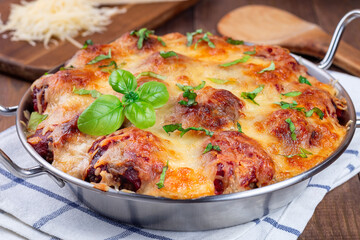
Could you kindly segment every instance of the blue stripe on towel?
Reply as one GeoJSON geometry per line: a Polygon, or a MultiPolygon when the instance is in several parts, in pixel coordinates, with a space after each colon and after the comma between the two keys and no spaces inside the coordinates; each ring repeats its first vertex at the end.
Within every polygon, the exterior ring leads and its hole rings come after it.
{"type": "Polygon", "coordinates": [[[273,219],[269,217],[266,217],[266,218],[262,220],[270,224],[276,228],[287,232],[295,235],[298,237],[300,236],[301,232],[298,230],[294,228],[289,227],[278,223],[278,222],[273,219]]]}
{"type": "Polygon", "coordinates": [[[351,164],[349,164],[345,167],[348,168],[351,173],[355,168],[352,164],[351,164]]]}
{"type": "Polygon", "coordinates": [[[22,179],[18,178],[9,172],[1,168],[0,169],[0,174],[1,174],[9,179],[30,189],[34,190],[50,197],[57,200],[65,203],[69,205],[74,203],[75,209],[76,209],[89,215],[97,219],[118,227],[135,232],[140,235],[147,237],[147,238],[165,240],[169,240],[171,239],[160,235],[156,235],[128,225],[122,224],[119,222],[110,219],[92,211],[87,208],[80,206],[76,203],[62,196],[52,192],[44,188],[26,181],[22,179]]]}
{"type": "Polygon", "coordinates": [[[308,187],[312,187],[326,189],[328,193],[331,189],[331,187],[327,185],[313,184],[308,184],[307,188],[308,187]]]}
{"type": "Polygon", "coordinates": [[[4,191],[11,188],[16,186],[17,185],[19,184],[13,181],[10,182],[0,186],[0,191],[4,191]]]}
{"type": "Polygon", "coordinates": [[[352,154],[358,156],[359,155],[359,151],[355,150],[348,149],[344,152],[350,154],[352,154]]]}
{"type": "Polygon", "coordinates": [[[121,233],[109,238],[104,239],[106,240],[114,240],[121,239],[125,238],[129,236],[135,232],[136,232],[134,228],[134,231],[133,231],[126,230],[122,232],[121,233]]]}

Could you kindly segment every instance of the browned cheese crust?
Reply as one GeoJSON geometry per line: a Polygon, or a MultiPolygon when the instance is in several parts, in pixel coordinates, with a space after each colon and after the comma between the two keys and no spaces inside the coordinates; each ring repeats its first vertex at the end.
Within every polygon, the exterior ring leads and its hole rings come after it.
{"type": "Polygon", "coordinates": [[[90,46],[77,52],[67,64],[68,68],[42,77],[32,84],[33,110],[49,116],[35,130],[28,133],[28,141],[44,159],[66,173],[94,184],[96,188],[106,190],[110,187],[119,190],[127,190],[142,194],[179,199],[185,199],[243,191],[268,185],[293,177],[315,166],[328,157],[340,144],[346,134],[346,127],[339,124],[338,118],[343,114],[346,103],[341,99],[336,98],[337,93],[334,87],[320,82],[307,74],[307,69],[296,61],[287,50],[276,46],[260,46],[230,45],[224,37],[208,36],[216,48],[211,47],[204,41],[200,41],[195,49],[195,44],[203,35],[194,36],[193,44],[188,48],[185,35],[173,33],[161,37],[167,46],[162,45],[154,34],[144,41],[142,50],[137,48],[138,37],[126,34],[110,44],[90,46]],[[156,110],[156,122],[154,126],[144,130],[137,129],[127,119],[119,130],[106,136],[95,137],[80,132],[76,125],[79,115],[95,100],[91,96],[73,94],[73,88],[95,89],[101,93],[115,95],[121,100],[122,94],[115,92],[107,82],[113,67],[100,67],[115,61],[118,66],[136,75],[147,70],[166,77],[166,80],[143,76],[138,79],[138,85],[151,81],[165,83],[171,98],[166,105],[156,110]],[[179,101],[184,100],[183,93],[175,84],[198,86],[202,81],[206,82],[205,88],[195,91],[197,104],[193,106],[179,105],[179,101]],[[181,137],[179,131],[168,134],[162,129],[163,125],[181,123],[183,127],[202,127],[214,132],[212,138],[203,132],[190,131],[181,137]],[[258,105],[241,96],[242,92],[251,92],[261,85],[265,88],[254,98],[258,105]],[[224,67],[219,65],[243,58],[246,51],[256,51],[246,62],[224,67]],[[283,109],[276,103],[282,101],[290,103],[294,101],[305,110],[283,109]],[[91,65],[87,63],[100,54],[107,55],[110,48],[112,57],[91,65]],[[156,185],[167,162],[169,167],[165,176],[164,187],[159,189],[156,185]],[[316,113],[307,118],[304,112],[315,108],[319,108],[324,114],[322,121],[316,113]],[[160,56],[159,51],[174,51],[179,56],[166,58],[160,56]],[[290,118],[295,127],[296,141],[291,135],[290,127],[286,120],[290,118]],[[299,90],[301,94],[290,98],[280,94],[299,90]],[[305,158],[298,155],[301,148],[313,153],[305,158]],[[299,83],[299,76],[306,77],[311,85],[299,83]],[[269,67],[272,61],[276,69],[259,73],[262,69],[269,67]],[[219,148],[203,153],[209,143],[219,148]],[[241,123],[242,133],[238,132],[237,123],[241,123]]]}

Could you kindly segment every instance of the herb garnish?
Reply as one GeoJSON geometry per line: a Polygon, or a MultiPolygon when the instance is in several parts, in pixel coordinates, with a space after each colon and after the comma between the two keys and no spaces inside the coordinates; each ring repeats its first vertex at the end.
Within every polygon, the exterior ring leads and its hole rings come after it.
{"type": "Polygon", "coordinates": [[[101,96],[102,94],[96,90],[88,90],[81,88],[83,89],[76,89],[75,85],[73,88],[73,93],[80,95],[90,95],[94,98],[97,98],[101,96]]]}
{"type": "Polygon", "coordinates": [[[244,43],[244,41],[240,40],[235,40],[230,37],[228,37],[226,41],[227,42],[233,45],[243,45],[244,43]]]}
{"type": "Polygon", "coordinates": [[[89,65],[94,64],[98,62],[106,59],[110,59],[111,57],[111,49],[109,49],[109,51],[107,55],[103,55],[103,54],[96,56],[94,59],[87,63],[87,65],[89,65]]]}
{"type": "Polygon", "coordinates": [[[120,69],[112,72],[109,78],[109,83],[113,89],[117,92],[124,94],[121,102],[118,97],[111,95],[102,95],[95,100],[90,106],[85,109],[79,117],[77,124],[80,131],[90,135],[104,135],[109,134],[117,130],[122,124],[124,120],[124,116],[137,127],[141,129],[147,128],[153,126],[156,120],[155,109],[165,105],[169,98],[169,94],[165,85],[165,84],[153,81],[144,83],[136,91],[137,85],[136,77],[131,73],[125,70],[120,69]]]}
{"type": "Polygon", "coordinates": [[[313,154],[305,149],[304,149],[300,147],[299,150],[300,148],[300,153],[291,155],[281,155],[280,153],[280,155],[285,157],[287,158],[291,158],[295,156],[298,156],[302,158],[307,158],[308,156],[306,155],[313,155],[313,154]]]}
{"type": "Polygon", "coordinates": [[[82,48],[82,49],[86,49],[89,45],[93,45],[93,41],[91,39],[87,39],[89,40],[86,40],[82,48]]]}
{"type": "Polygon", "coordinates": [[[275,70],[275,65],[273,61],[272,60],[269,66],[270,67],[267,67],[263,69],[259,72],[258,71],[259,74],[267,71],[271,71],[275,70]]]}
{"type": "Polygon", "coordinates": [[[43,115],[38,113],[39,112],[32,112],[30,116],[30,118],[27,125],[27,128],[31,130],[36,130],[37,126],[49,116],[46,114],[43,115]]]}
{"type": "Polygon", "coordinates": [[[186,34],[187,38],[187,46],[190,47],[192,45],[193,41],[193,37],[198,34],[200,34],[204,31],[202,29],[198,29],[194,32],[189,33],[189,32],[186,34]]]}
{"type": "Polygon", "coordinates": [[[311,83],[307,80],[308,79],[300,75],[298,81],[299,79],[299,83],[307,84],[311,86],[312,86],[311,83]]]}
{"type": "Polygon", "coordinates": [[[213,132],[201,127],[190,127],[185,129],[183,128],[181,123],[177,123],[175,124],[171,124],[163,126],[163,128],[167,134],[168,133],[173,132],[177,130],[181,132],[180,137],[181,137],[186,133],[191,130],[197,131],[201,131],[205,132],[205,134],[211,137],[213,136],[214,132],[213,132]]]}
{"type": "Polygon", "coordinates": [[[60,71],[72,69],[76,68],[72,65],[71,65],[67,67],[60,67],[59,71],[60,69],[60,71]]]}
{"type": "Polygon", "coordinates": [[[225,80],[216,78],[206,78],[208,79],[212,82],[216,83],[217,84],[224,84],[228,82],[229,82],[229,80],[225,80]]]}
{"type": "Polygon", "coordinates": [[[324,115],[324,114],[319,108],[315,107],[305,113],[306,117],[310,117],[312,116],[314,112],[318,115],[321,120],[323,119],[324,115]]]}
{"type": "Polygon", "coordinates": [[[167,77],[165,76],[160,75],[150,71],[145,71],[147,72],[142,72],[137,75],[136,78],[137,79],[138,79],[143,76],[147,76],[155,78],[162,80],[166,80],[167,77]]]}
{"type": "Polygon", "coordinates": [[[247,62],[250,58],[250,56],[248,55],[244,55],[242,58],[235,60],[231,62],[225,63],[218,66],[224,67],[228,67],[239,63],[243,63],[247,62]]]}
{"type": "Polygon", "coordinates": [[[164,187],[164,183],[166,174],[166,172],[168,169],[169,160],[167,160],[167,162],[165,166],[163,168],[162,173],[161,173],[159,182],[157,183],[156,184],[159,190],[160,189],[164,187]]]}
{"type": "Polygon", "coordinates": [[[243,133],[242,128],[239,122],[237,122],[237,128],[239,133],[243,133]]]}
{"type": "Polygon", "coordinates": [[[282,96],[290,97],[294,97],[298,96],[302,94],[302,92],[298,91],[294,91],[286,93],[281,93],[282,96]]]}
{"type": "Polygon", "coordinates": [[[283,109],[293,109],[304,113],[306,117],[310,117],[312,116],[314,112],[318,115],[321,120],[323,119],[324,115],[324,114],[319,108],[315,107],[312,109],[308,111],[303,107],[297,107],[297,105],[298,105],[296,101],[293,101],[293,103],[289,103],[282,101],[281,102],[277,102],[274,104],[278,104],[283,109]]]}
{"type": "Polygon", "coordinates": [[[137,44],[137,48],[140,49],[142,49],[143,45],[143,42],[148,39],[150,34],[154,34],[154,30],[149,30],[146,28],[141,28],[141,29],[137,31],[135,30],[130,32],[130,35],[139,37],[137,44]]]}
{"type": "Polygon", "coordinates": [[[209,143],[206,147],[204,151],[203,150],[203,154],[204,154],[212,150],[214,150],[220,152],[221,152],[221,150],[219,146],[217,145],[212,145],[212,143],[209,143]]]}
{"type": "Polygon", "coordinates": [[[202,40],[203,41],[207,42],[209,47],[214,48],[215,48],[215,44],[212,42],[211,41],[208,36],[209,36],[213,35],[209,32],[206,32],[203,36],[203,37],[198,40],[195,45],[194,49],[196,50],[198,45],[198,42],[199,44],[202,40]]]}
{"type": "Polygon", "coordinates": [[[205,81],[201,81],[203,82],[197,86],[193,87],[194,86],[188,86],[180,84],[176,84],[176,86],[180,88],[183,92],[184,90],[183,97],[188,99],[188,101],[182,100],[181,99],[178,103],[185,106],[192,106],[197,105],[197,102],[195,100],[197,96],[197,94],[193,91],[202,89],[205,85],[206,82],[205,81]]]}
{"type": "Polygon", "coordinates": [[[290,118],[288,118],[284,121],[287,123],[288,123],[291,134],[291,136],[292,140],[296,141],[297,139],[295,131],[296,129],[294,124],[290,118]]]}
{"type": "Polygon", "coordinates": [[[251,92],[242,92],[241,95],[242,98],[251,100],[254,104],[259,105],[255,100],[254,100],[258,93],[260,93],[264,88],[264,84],[261,84],[260,86],[253,91],[251,92]]]}
{"type": "Polygon", "coordinates": [[[109,64],[105,65],[102,65],[98,67],[101,68],[114,66],[114,69],[117,69],[118,67],[116,62],[115,61],[111,61],[109,64]]]}
{"type": "Polygon", "coordinates": [[[166,51],[160,51],[159,53],[161,57],[165,58],[165,59],[170,57],[175,56],[178,58],[178,54],[177,56],[176,52],[172,51],[164,52],[166,51]]]}
{"type": "Polygon", "coordinates": [[[244,54],[251,55],[257,54],[256,53],[256,48],[255,46],[253,51],[245,51],[244,54]]]}
{"type": "Polygon", "coordinates": [[[157,37],[157,39],[162,45],[162,46],[166,47],[166,43],[159,37],[157,37]]]}

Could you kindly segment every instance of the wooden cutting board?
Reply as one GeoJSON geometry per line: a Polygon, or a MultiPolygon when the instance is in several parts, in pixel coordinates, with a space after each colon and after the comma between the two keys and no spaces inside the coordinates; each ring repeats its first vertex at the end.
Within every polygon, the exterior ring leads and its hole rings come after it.
{"type": "MultiPolygon", "coordinates": [[[[0,71],[23,78],[24,80],[33,81],[49,70],[63,63],[74,55],[78,49],[67,41],[61,42],[57,45],[52,44],[46,49],[41,42],[34,47],[23,41],[14,42],[3,38],[0,34],[0,71]]],[[[119,37],[125,32],[143,27],[152,29],[158,26],[178,13],[195,4],[199,0],[185,0],[187,1],[167,2],[163,2],[144,4],[131,4],[118,6],[119,8],[126,7],[128,11],[124,14],[119,14],[112,17],[112,23],[107,26],[107,30],[102,33],[96,33],[90,36],[84,37],[77,37],[76,40],[82,43],[87,39],[92,39],[94,43],[107,43],[112,41],[119,37]]],[[[6,22],[10,11],[10,5],[13,3],[19,3],[21,0],[1,0],[0,5],[1,19],[6,22]]]]}

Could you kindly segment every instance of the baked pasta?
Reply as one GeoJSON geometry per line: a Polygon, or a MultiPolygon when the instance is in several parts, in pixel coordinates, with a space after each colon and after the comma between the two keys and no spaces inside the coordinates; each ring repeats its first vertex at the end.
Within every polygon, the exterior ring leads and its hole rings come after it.
{"type": "Polygon", "coordinates": [[[336,97],[337,93],[334,87],[320,82],[308,74],[306,68],[295,60],[286,49],[276,46],[249,46],[235,40],[214,36],[201,30],[186,35],[173,33],[158,37],[146,28],[125,34],[112,43],[103,45],[89,45],[78,51],[63,69],[53,74],[44,75],[31,85],[34,112],[30,120],[33,126],[28,128],[27,140],[39,154],[55,167],[75,177],[93,183],[95,187],[105,191],[111,188],[155,196],[177,199],[191,199],[212,195],[227,194],[266,186],[295,176],[313,167],[323,161],[340,145],[347,130],[339,121],[346,108],[346,102],[336,97]],[[91,114],[99,114],[93,105],[102,101],[106,101],[105,108],[115,103],[122,112],[95,126],[90,122],[99,120],[91,114]],[[159,97],[145,91],[149,85],[163,88],[165,99],[160,106],[151,100],[136,104],[143,94],[148,94],[147,99],[159,97]],[[112,130],[108,133],[101,130],[111,126],[112,130]],[[137,80],[126,82],[129,78],[137,80]],[[126,84],[127,90],[121,91],[126,84]]]}

